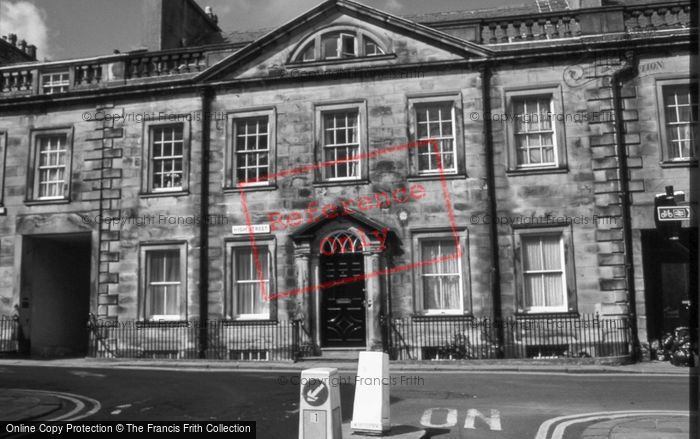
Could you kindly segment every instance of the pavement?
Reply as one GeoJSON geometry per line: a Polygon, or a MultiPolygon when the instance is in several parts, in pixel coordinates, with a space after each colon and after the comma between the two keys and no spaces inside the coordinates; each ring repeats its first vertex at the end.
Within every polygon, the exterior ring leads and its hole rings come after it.
{"type": "Polygon", "coordinates": [[[594,424],[586,428],[582,434],[581,439],[689,439],[688,417],[660,416],[655,416],[653,417],[642,417],[612,420],[594,424]]]}
{"type": "MultiPolygon", "coordinates": [[[[390,368],[393,373],[414,371],[421,372],[433,371],[438,372],[527,372],[584,374],[589,373],[622,374],[698,375],[698,368],[676,367],[667,362],[655,361],[626,364],[587,364],[531,360],[502,360],[498,361],[469,360],[465,361],[391,361],[390,368]]],[[[335,367],[341,372],[357,372],[357,360],[320,360],[292,362],[242,362],[215,360],[162,360],[77,358],[69,359],[0,359],[0,368],[4,366],[58,367],[81,368],[150,369],[239,371],[240,370],[286,372],[300,371],[311,368],[322,367],[335,367]]]]}

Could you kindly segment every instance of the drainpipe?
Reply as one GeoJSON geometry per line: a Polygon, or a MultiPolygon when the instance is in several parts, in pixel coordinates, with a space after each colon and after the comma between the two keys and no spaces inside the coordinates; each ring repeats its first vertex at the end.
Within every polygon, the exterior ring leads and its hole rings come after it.
{"type": "MultiPolygon", "coordinates": [[[[480,68],[482,91],[482,104],[483,136],[486,153],[488,208],[490,218],[495,219],[497,215],[497,205],[495,181],[494,154],[491,119],[491,109],[490,82],[491,72],[487,64],[482,64],[480,68]]],[[[499,253],[498,226],[496,221],[490,221],[489,228],[489,236],[491,251],[491,264],[490,275],[491,292],[493,303],[493,314],[498,346],[498,358],[503,358],[504,350],[504,333],[502,321],[502,309],[500,280],[501,282],[499,253]]]]}
{"type": "Polygon", "coordinates": [[[632,359],[637,362],[640,352],[640,345],[638,337],[638,332],[636,308],[636,292],[634,280],[632,224],[631,217],[631,205],[629,185],[629,175],[626,145],[624,139],[625,128],[622,116],[623,104],[621,96],[623,83],[636,75],[637,70],[635,53],[631,51],[626,51],[623,66],[612,74],[611,81],[613,96],[613,107],[615,123],[615,134],[619,171],[624,243],[625,276],[627,287],[627,297],[629,306],[628,315],[630,322],[630,327],[632,347],[632,359]]]}
{"type": "Polygon", "coordinates": [[[201,92],[202,127],[201,140],[201,175],[200,182],[201,186],[200,205],[200,228],[199,232],[200,240],[199,269],[199,317],[200,321],[199,330],[199,358],[206,358],[206,354],[208,339],[208,266],[209,261],[208,242],[209,186],[209,162],[211,119],[211,103],[214,92],[209,88],[203,88],[201,92]]]}

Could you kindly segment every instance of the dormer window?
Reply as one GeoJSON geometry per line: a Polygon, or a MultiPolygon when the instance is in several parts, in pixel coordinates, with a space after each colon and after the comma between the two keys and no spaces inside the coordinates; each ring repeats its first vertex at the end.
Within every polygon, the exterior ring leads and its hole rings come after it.
{"type": "Polygon", "coordinates": [[[292,59],[294,63],[300,63],[324,60],[335,60],[368,57],[383,55],[387,53],[385,49],[379,44],[375,38],[371,37],[362,31],[334,28],[336,29],[320,33],[308,39],[300,45],[301,49],[298,49],[292,59]]]}

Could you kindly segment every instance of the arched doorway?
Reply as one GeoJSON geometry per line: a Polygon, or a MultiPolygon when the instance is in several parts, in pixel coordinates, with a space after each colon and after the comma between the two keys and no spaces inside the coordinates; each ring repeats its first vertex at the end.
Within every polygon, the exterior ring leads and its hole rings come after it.
{"type": "Polygon", "coordinates": [[[295,272],[300,294],[296,296],[295,312],[301,319],[305,329],[302,343],[311,342],[316,353],[321,355],[323,349],[352,349],[383,350],[386,338],[382,322],[390,308],[389,283],[381,273],[386,269],[392,256],[400,247],[397,234],[386,225],[354,211],[341,214],[330,214],[293,232],[290,236],[294,244],[295,272]]]}
{"type": "Polygon", "coordinates": [[[364,268],[364,258],[363,251],[365,247],[361,237],[347,231],[338,231],[330,234],[321,239],[320,246],[321,310],[321,342],[323,347],[336,348],[364,347],[366,343],[366,310],[364,268]]]}

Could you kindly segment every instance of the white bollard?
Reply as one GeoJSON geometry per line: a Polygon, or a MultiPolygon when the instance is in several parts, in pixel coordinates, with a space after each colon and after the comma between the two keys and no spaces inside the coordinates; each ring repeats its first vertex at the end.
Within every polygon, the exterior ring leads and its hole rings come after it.
{"type": "Polygon", "coordinates": [[[351,427],[354,432],[381,435],[391,430],[390,417],[390,390],[389,359],[388,354],[381,352],[360,352],[358,370],[355,386],[355,394],[351,427]]]}
{"type": "Polygon", "coordinates": [[[338,370],[334,368],[315,368],[302,371],[300,385],[299,426],[299,439],[342,439],[341,427],[342,419],[340,403],[338,370]]]}

